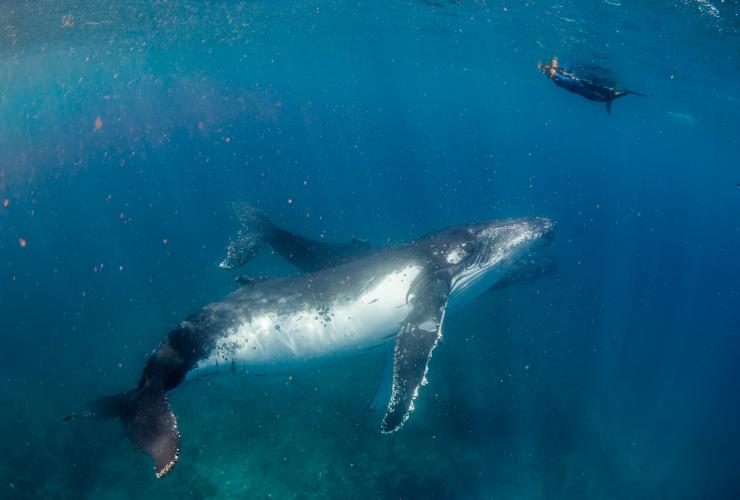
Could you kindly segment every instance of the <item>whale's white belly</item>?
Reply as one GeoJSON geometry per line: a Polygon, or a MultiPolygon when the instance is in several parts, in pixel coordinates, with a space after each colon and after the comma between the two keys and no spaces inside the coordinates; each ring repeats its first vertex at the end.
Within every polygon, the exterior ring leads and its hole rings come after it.
{"type": "Polygon", "coordinates": [[[189,378],[198,378],[218,372],[255,373],[259,374],[284,373],[294,369],[356,354],[391,342],[401,323],[410,310],[407,300],[410,286],[422,269],[417,266],[408,266],[370,281],[359,295],[351,300],[337,299],[324,305],[306,304],[292,310],[280,312],[280,307],[257,314],[225,332],[217,341],[216,346],[209,357],[200,361],[190,374],[189,378]]]}

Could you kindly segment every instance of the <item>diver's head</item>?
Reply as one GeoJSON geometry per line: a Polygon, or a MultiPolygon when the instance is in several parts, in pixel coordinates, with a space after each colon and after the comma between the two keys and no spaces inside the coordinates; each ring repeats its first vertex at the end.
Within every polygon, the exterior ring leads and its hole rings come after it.
{"type": "Polygon", "coordinates": [[[553,57],[550,64],[538,63],[538,67],[542,73],[548,76],[548,78],[553,78],[557,74],[557,70],[559,66],[559,62],[557,57],[553,57]]]}

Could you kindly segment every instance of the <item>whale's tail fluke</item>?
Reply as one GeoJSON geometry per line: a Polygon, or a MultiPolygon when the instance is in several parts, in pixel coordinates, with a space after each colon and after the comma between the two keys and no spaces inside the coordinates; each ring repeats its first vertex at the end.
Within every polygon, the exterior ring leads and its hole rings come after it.
{"type": "Polygon", "coordinates": [[[634,95],[642,97],[649,97],[653,96],[652,94],[644,93],[632,90],[626,89],[625,90],[625,95],[634,95]]]}
{"type": "Polygon", "coordinates": [[[62,419],[66,421],[76,418],[97,419],[120,418],[126,434],[136,448],[150,456],[155,461],[155,474],[159,479],[173,469],[179,457],[180,437],[176,419],[171,409],[164,392],[158,389],[141,388],[115,395],[102,398],[89,403],[79,411],[62,419]]]}

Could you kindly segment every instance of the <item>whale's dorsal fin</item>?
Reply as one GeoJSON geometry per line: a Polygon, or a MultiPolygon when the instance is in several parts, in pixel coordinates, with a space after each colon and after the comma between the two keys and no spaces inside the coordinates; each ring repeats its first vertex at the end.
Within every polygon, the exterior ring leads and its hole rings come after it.
{"type": "Polygon", "coordinates": [[[240,275],[235,278],[235,282],[241,286],[250,286],[263,281],[267,281],[267,278],[262,276],[253,277],[246,275],[240,275]]]}
{"type": "Polygon", "coordinates": [[[240,275],[235,278],[235,282],[240,285],[243,286],[248,286],[254,284],[256,281],[256,279],[252,277],[245,275],[240,275]]]}
{"type": "Polygon", "coordinates": [[[449,290],[449,283],[442,279],[436,278],[431,282],[424,285],[421,295],[415,296],[412,310],[403,322],[397,335],[393,355],[393,372],[391,397],[381,425],[381,432],[388,433],[396,431],[405,423],[414,407],[414,401],[418,395],[421,385],[425,385],[427,368],[432,351],[442,337],[442,327],[449,290]]]}

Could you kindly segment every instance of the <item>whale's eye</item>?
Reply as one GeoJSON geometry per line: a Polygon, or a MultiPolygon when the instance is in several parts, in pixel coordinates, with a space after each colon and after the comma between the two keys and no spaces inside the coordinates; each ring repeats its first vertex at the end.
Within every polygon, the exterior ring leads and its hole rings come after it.
{"type": "Polygon", "coordinates": [[[468,256],[468,252],[464,249],[462,245],[455,248],[449,252],[446,256],[446,262],[449,264],[457,264],[463,260],[468,256]]]}

